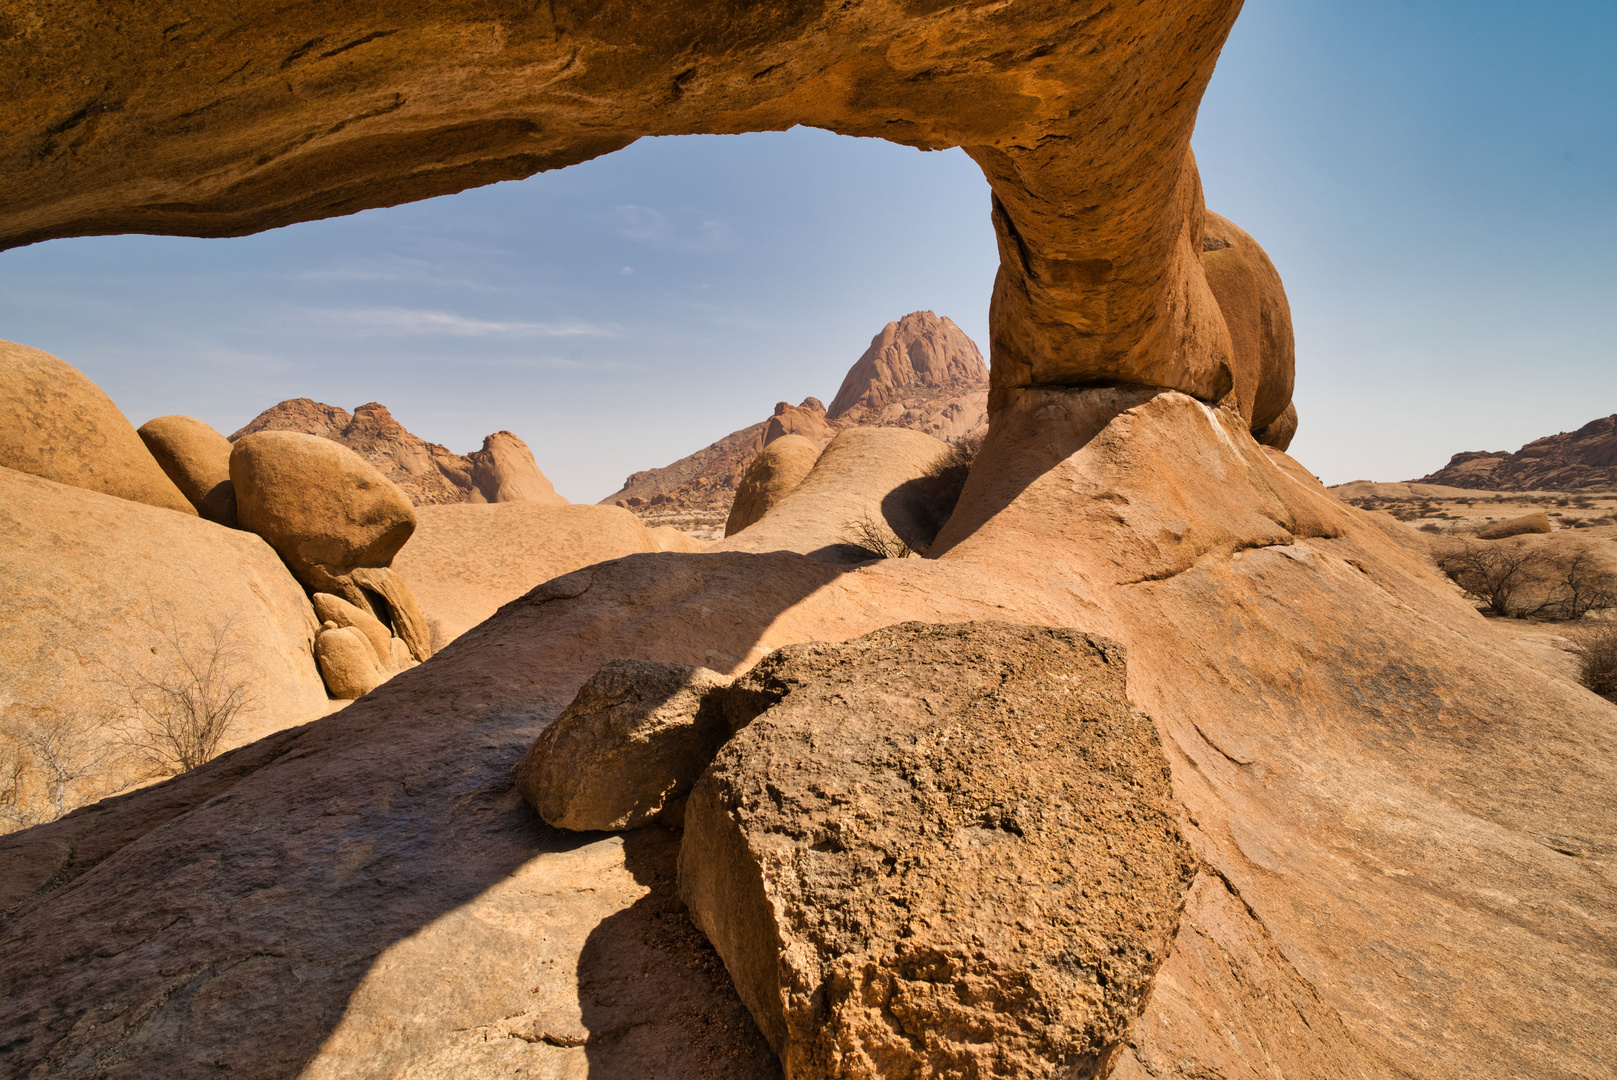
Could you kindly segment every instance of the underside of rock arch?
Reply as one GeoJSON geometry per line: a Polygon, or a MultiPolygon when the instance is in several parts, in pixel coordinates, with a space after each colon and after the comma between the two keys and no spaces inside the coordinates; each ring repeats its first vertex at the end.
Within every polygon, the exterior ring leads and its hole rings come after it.
{"type": "MultiPolygon", "coordinates": [[[[928,149],[964,147],[988,177],[1002,260],[991,317],[995,397],[1016,386],[1124,383],[1170,387],[1213,402],[1263,375],[1259,361],[1238,359],[1202,269],[1204,210],[1190,142],[1198,104],[1240,2],[1143,3],[737,2],[576,3],[565,0],[364,5],[246,3],[226,9],[192,0],[151,5],[23,2],[8,7],[0,60],[15,76],[0,91],[0,246],[58,237],[132,231],[221,237],[433,196],[581,162],[646,136],[779,130],[801,124],[928,149]]],[[[1289,354],[1278,406],[1247,418],[1259,429],[1280,415],[1289,399],[1289,354]]]]}

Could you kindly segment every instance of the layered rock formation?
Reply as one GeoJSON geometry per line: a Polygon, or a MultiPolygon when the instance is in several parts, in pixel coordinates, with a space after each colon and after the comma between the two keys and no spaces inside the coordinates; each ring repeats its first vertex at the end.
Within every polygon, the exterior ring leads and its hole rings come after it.
{"type": "Polygon", "coordinates": [[[427,442],[407,431],[382,404],[373,402],[359,407],[354,413],[305,398],[287,400],[263,412],[229,437],[232,443],[259,431],[289,431],[321,436],[350,448],[408,495],[414,505],[524,501],[566,505],[538,468],[526,443],[506,430],[485,437],[482,448],[467,455],[455,455],[442,445],[427,442]]]}
{"type": "Polygon", "coordinates": [[[1445,467],[1412,483],[1495,491],[1617,491],[1617,415],[1594,420],[1573,432],[1544,437],[1528,443],[1517,451],[1465,452],[1454,455],[1445,467]]]}

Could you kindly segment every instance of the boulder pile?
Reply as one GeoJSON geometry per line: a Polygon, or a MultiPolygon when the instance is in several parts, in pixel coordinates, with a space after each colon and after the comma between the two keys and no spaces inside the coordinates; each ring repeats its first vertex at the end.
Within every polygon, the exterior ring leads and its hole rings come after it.
{"type": "Polygon", "coordinates": [[[1056,1077],[1102,1075],[1115,1058],[1172,940],[1196,864],[1175,823],[1168,767],[1151,720],[1127,704],[1123,650],[1113,642],[1066,630],[982,623],[941,626],[911,623],[885,629],[842,644],[808,643],[778,649],[737,681],[683,665],[614,660],[595,674],[517,766],[518,788],[552,826],[581,830],[633,828],[669,818],[669,804],[683,804],[679,883],[692,918],[717,948],[755,1020],[793,1079],[906,1075],[1056,1077]]]}

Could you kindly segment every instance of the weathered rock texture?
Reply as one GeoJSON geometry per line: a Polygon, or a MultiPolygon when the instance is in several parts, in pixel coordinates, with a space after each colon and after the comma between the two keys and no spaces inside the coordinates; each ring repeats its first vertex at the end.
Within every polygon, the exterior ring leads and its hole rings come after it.
{"type": "Polygon", "coordinates": [[[694,921],[712,940],[789,1077],[963,1076],[1082,1077],[1105,1075],[1167,954],[1195,863],[1176,826],[1167,765],[1151,721],[1126,703],[1123,652],[1117,645],[1066,630],[972,623],[894,626],[840,645],[787,646],[742,678],[761,692],[789,682],[793,688],[726,745],[689,798],[679,884],[694,921]]]}
{"type": "Polygon", "coordinates": [[[229,464],[241,526],[263,537],[281,556],[296,577],[312,590],[335,592],[334,583],[359,567],[386,567],[415,530],[415,510],[403,493],[356,454],[332,440],[294,432],[266,431],[243,437],[234,445],[229,464]]]}
{"type": "Polygon", "coordinates": [[[230,437],[232,442],[259,431],[295,431],[336,441],[354,451],[407,494],[414,505],[519,501],[566,504],[539,470],[526,443],[506,430],[485,437],[482,448],[467,455],[456,455],[441,445],[427,442],[409,432],[379,402],[362,405],[354,413],[305,398],[286,400],[260,414],[230,437]]]}
{"type": "Polygon", "coordinates": [[[907,427],[946,441],[978,436],[986,429],[989,376],[976,345],[952,321],[921,310],[889,323],[848,371],[830,412],[812,396],[796,407],[780,401],[769,421],[740,430],[692,455],[663,468],[631,474],[621,490],[603,501],[627,507],[648,521],[669,520],[695,526],[723,526],[726,537],[742,528],[730,516],[740,504],[748,524],[759,515],[750,508],[751,498],[737,500],[739,488],[759,454],[787,434],[799,435],[820,450],[840,431],[855,426],[907,427]]]}
{"type": "Polygon", "coordinates": [[[197,512],[169,479],[125,417],[101,389],[73,367],[43,351],[0,340],[0,467],[26,472],[53,481],[195,516],[197,512]]]}
{"type": "Polygon", "coordinates": [[[1445,467],[1414,482],[1458,488],[1503,491],[1617,491],[1617,414],[1592,421],[1576,431],[1533,440],[1517,451],[1467,452],[1456,454],[1445,467]]]}
{"type": "Polygon", "coordinates": [[[763,447],[748,467],[737,487],[725,528],[725,535],[730,536],[753,524],[799,486],[813,468],[823,448],[798,435],[785,435],[763,447]]]}
{"type": "Polygon", "coordinates": [[[514,770],[517,788],[548,824],[571,830],[637,829],[671,813],[677,822],[687,795],[731,731],[718,692],[729,685],[731,679],[706,669],[677,664],[615,659],[589,678],[567,709],[542,732],[514,770]]]}
{"type": "Polygon", "coordinates": [[[172,415],[153,419],[142,425],[136,432],[164,472],[204,519],[233,528],[238,525],[234,491],[229,476],[230,442],[205,422],[188,416],[172,415]]]}
{"type": "Polygon", "coordinates": [[[173,685],[185,662],[204,665],[215,653],[217,632],[224,677],[245,687],[251,699],[225,741],[229,746],[323,715],[328,701],[310,650],[317,625],[307,597],[270,547],[254,535],[138,503],[0,468],[0,650],[0,722],[28,724],[40,715],[83,714],[106,726],[106,744],[117,744],[124,736],[113,730],[130,711],[129,685],[147,678],[173,685]]]}
{"type": "Polygon", "coordinates": [[[849,371],[826,413],[829,420],[853,424],[884,424],[914,428],[944,439],[965,435],[986,419],[981,413],[989,372],[975,343],[947,317],[940,318],[930,311],[917,311],[887,324],[849,371]],[[945,407],[927,409],[941,398],[953,402],[963,398],[971,400],[979,410],[975,416],[947,428],[938,420],[945,407]],[[919,414],[934,413],[929,422],[919,414]]]}
{"type": "Polygon", "coordinates": [[[1189,146],[1198,103],[1240,4],[1235,0],[1201,0],[1168,8],[1088,4],[1072,7],[803,6],[739,17],[725,5],[679,5],[649,13],[592,6],[493,10],[461,1],[431,12],[308,8],[293,18],[266,6],[112,20],[96,5],[69,5],[36,22],[24,16],[0,55],[18,73],[0,103],[0,160],[8,162],[0,207],[0,244],[127,230],[224,236],[435,195],[576,163],[650,135],[781,130],[799,123],[931,149],[962,145],[988,176],[1001,252],[992,337],[995,388],[1113,379],[1219,398],[1232,388],[1230,338],[1201,270],[1202,198],[1189,146]]]}
{"type": "Polygon", "coordinates": [[[755,523],[715,545],[714,549],[759,552],[782,550],[794,551],[833,561],[865,561],[875,556],[859,546],[861,522],[896,537],[916,534],[935,518],[934,508],[924,499],[925,485],[917,484],[947,452],[946,445],[927,435],[900,428],[855,428],[845,430],[820,454],[808,476],[755,523]]]}
{"type": "Polygon", "coordinates": [[[983,454],[999,456],[998,479],[978,468],[958,509],[976,518],[939,557],[840,567],[790,553],[643,554],[603,563],[545,583],[424,664],[252,758],[220,761],[188,779],[77,817],[67,864],[49,827],[0,840],[0,881],[15,908],[1,928],[0,1070],[75,1075],[215,1076],[224,1062],[238,1076],[602,1074],[719,1078],[778,1075],[713,955],[674,905],[663,829],[595,840],[544,828],[510,785],[510,767],[590,675],[614,658],[672,661],[736,674],[784,644],[852,639],[898,621],[998,620],[1083,628],[1127,647],[1129,700],[1153,717],[1173,776],[1181,830],[1203,864],[1178,934],[1114,1076],[1462,1080],[1479,1076],[1610,1077],[1617,1050],[1616,975],[1604,928],[1617,921],[1617,836],[1608,802],[1617,780],[1616,709],[1495,634],[1396,523],[1340,504],[1289,458],[1255,444],[1242,417],[1169,391],[1042,391],[998,421],[983,454]]]}
{"type": "Polygon", "coordinates": [[[663,544],[628,511],[608,506],[553,506],[529,503],[417,507],[417,531],[392,564],[417,594],[435,650],[494,614],[497,609],[551,579],[592,564],[632,554],[664,550],[663,544]]]}

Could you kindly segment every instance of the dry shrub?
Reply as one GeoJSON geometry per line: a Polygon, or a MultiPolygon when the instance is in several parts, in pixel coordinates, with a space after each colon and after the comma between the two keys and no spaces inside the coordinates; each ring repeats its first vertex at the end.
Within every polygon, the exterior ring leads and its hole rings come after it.
{"type": "Polygon", "coordinates": [[[1536,548],[1469,544],[1438,556],[1438,567],[1467,592],[1481,600],[1488,611],[1501,616],[1526,614],[1515,602],[1520,595],[1542,580],[1541,575],[1549,560],[1545,553],[1536,548]]]}
{"type": "Polygon", "coordinates": [[[1558,554],[1527,545],[1469,544],[1446,552],[1438,557],[1438,566],[1467,592],[1483,601],[1487,611],[1500,616],[1535,617],[1574,621],[1594,612],[1617,606],[1617,577],[1606,571],[1588,549],[1558,554]]]}
{"type": "Polygon", "coordinates": [[[1580,666],[1580,680],[1585,687],[1607,699],[1617,701],[1617,622],[1602,621],[1581,631],[1572,651],[1580,666]]]}
{"type": "Polygon", "coordinates": [[[866,552],[874,559],[905,558],[917,553],[883,522],[874,521],[868,514],[861,518],[845,523],[842,539],[843,543],[866,552]]]}
{"type": "Polygon", "coordinates": [[[115,785],[107,782],[116,771],[116,740],[103,723],[82,712],[39,711],[31,715],[12,715],[0,729],[0,832],[9,832],[58,819],[73,809],[102,797],[115,785]]]}
{"type": "Polygon", "coordinates": [[[125,735],[126,744],[159,774],[172,774],[196,768],[216,756],[222,743],[243,712],[253,704],[238,648],[230,638],[230,623],[212,625],[206,636],[197,641],[184,636],[171,624],[153,627],[167,649],[154,670],[117,673],[130,701],[133,722],[125,735]]]}

